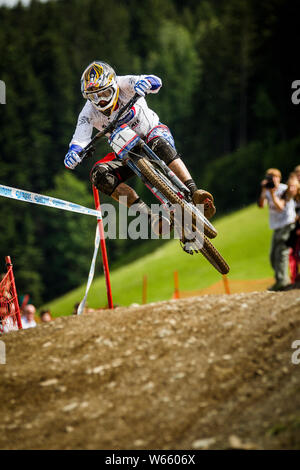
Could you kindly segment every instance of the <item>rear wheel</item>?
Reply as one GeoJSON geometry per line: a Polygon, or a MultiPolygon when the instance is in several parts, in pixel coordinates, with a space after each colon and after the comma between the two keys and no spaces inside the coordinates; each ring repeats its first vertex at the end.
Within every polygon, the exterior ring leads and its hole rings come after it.
{"type": "Polygon", "coordinates": [[[151,163],[145,158],[138,159],[137,165],[141,172],[153,186],[157,189],[173,204],[178,204],[185,210],[189,212],[192,216],[193,223],[192,224],[194,232],[196,232],[201,241],[201,248],[198,249],[206,259],[222,274],[227,274],[229,271],[229,266],[218,251],[206,237],[207,228],[210,230],[210,227],[204,226],[204,234],[198,229],[197,224],[196,216],[183,199],[182,199],[163,181],[154,169],[151,163]]]}

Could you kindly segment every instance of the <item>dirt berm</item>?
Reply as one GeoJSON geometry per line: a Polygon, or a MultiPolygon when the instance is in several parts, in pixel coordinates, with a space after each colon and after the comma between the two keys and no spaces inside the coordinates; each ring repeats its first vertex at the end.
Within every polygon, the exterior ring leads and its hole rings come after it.
{"type": "Polygon", "coordinates": [[[64,317],[32,329],[9,333],[1,338],[6,344],[6,365],[0,365],[0,406],[1,410],[0,449],[226,449],[234,448],[255,449],[300,449],[300,363],[300,351],[292,348],[293,343],[300,338],[300,290],[279,293],[259,292],[244,294],[205,296],[146,305],[97,311],[77,317],[64,317]]]}

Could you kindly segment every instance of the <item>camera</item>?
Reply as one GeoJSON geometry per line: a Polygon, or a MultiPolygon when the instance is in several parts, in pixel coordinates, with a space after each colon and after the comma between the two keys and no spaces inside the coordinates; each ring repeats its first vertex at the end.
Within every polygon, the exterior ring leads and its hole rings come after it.
{"type": "Polygon", "coordinates": [[[273,179],[273,175],[269,174],[268,173],[265,177],[265,178],[267,181],[264,186],[267,189],[271,189],[275,187],[275,185],[273,179]]]}

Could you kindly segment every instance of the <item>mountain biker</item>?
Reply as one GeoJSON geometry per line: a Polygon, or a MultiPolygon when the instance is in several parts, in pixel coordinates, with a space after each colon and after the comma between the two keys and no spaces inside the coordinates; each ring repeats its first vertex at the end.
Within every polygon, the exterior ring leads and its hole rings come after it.
{"type": "MultiPolygon", "coordinates": [[[[187,168],[176,150],[173,137],[168,127],[160,122],[156,113],[148,107],[145,99],[146,93],[157,93],[162,85],[161,79],[153,75],[136,75],[117,76],[112,67],[104,62],[94,61],[84,70],[81,79],[81,89],[83,96],[87,101],[79,115],[75,132],[69,145],[69,149],[63,161],[66,167],[72,170],[82,161],[78,153],[90,142],[93,128],[101,130],[113,120],[121,106],[127,103],[137,92],[141,97],[119,122],[121,126],[124,122],[137,133],[149,146],[169,167],[187,187],[191,191],[193,204],[204,204],[204,215],[210,219],[216,212],[213,196],[207,191],[198,189],[187,168]]],[[[135,191],[124,182],[134,175],[131,169],[115,158],[115,153],[109,153],[107,156],[96,162],[91,171],[90,178],[96,188],[118,201],[121,196],[127,196],[127,207],[135,205],[136,210],[147,214],[150,220],[151,213],[150,209],[139,197],[135,191]]]]}

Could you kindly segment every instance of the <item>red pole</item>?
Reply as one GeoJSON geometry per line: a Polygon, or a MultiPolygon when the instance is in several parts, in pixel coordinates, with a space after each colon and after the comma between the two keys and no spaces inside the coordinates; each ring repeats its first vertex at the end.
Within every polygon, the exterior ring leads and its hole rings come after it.
{"type": "Polygon", "coordinates": [[[14,277],[12,267],[13,267],[10,256],[6,256],[5,258],[7,270],[9,275],[9,277],[11,284],[11,289],[16,312],[15,311],[17,321],[18,329],[22,329],[22,324],[21,320],[20,311],[17,294],[14,277]]]}
{"type": "Polygon", "coordinates": [[[27,304],[29,300],[29,296],[27,293],[24,297],[23,301],[21,305],[21,309],[23,309],[27,304]]]}
{"type": "Polygon", "coordinates": [[[178,271],[174,271],[174,293],[173,297],[174,299],[178,299],[180,298],[179,289],[179,284],[178,271]]]}
{"type": "Polygon", "coordinates": [[[228,279],[226,275],[223,275],[223,279],[224,287],[226,294],[230,294],[230,290],[229,283],[228,279]]]}
{"type": "MultiPolygon", "coordinates": [[[[103,267],[106,283],[108,306],[111,309],[113,309],[113,304],[111,287],[110,280],[109,268],[107,254],[105,238],[103,223],[102,219],[97,219],[97,221],[100,237],[100,241],[102,256],[103,267]]],[[[99,193],[96,187],[93,184],[93,190],[95,205],[96,210],[100,210],[100,202],[99,193]]]]}

